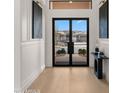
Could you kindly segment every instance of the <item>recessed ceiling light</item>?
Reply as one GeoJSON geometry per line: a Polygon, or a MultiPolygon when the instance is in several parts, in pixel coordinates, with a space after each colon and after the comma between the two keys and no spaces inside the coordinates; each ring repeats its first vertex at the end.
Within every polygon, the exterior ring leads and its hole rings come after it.
{"type": "Polygon", "coordinates": [[[70,0],[69,3],[72,3],[72,0],[70,0]]]}

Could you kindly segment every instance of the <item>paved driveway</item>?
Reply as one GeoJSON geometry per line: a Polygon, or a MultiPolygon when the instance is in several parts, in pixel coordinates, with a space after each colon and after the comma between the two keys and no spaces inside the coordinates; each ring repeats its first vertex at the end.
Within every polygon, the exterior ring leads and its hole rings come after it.
{"type": "MultiPolygon", "coordinates": [[[[76,64],[81,63],[86,64],[87,60],[86,62],[87,57],[86,56],[82,56],[78,54],[73,54],[72,57],[72,63],[76,63],[74,64],[78,63],[76,64]]],[[[63,63],[61,62],[65,63],[69,63],[69,55],[67,54],[63,55],[57,56],[55,58],[55,62],[58,63],[63,63]]]]}

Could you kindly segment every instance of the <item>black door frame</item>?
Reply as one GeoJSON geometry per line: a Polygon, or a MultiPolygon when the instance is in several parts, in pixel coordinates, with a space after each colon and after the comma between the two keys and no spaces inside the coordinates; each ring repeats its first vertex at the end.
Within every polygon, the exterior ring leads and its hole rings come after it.
{"type": "MultiPolygon", "coordinates": [[[[55,66],[58,67],[64,67],[71,66],[69,67],[75,66],[73,67],[85,66],[89,66],[89,18],[52,18],[52,63],[54,68],[55,66]],[[72,21],[70,20],[87,20],[87,64],[85,65],[72,65],[72,61],[71,63],[72,59],[72,54],[70,54],[69,59],[69,65],[65,65],[67,64],[63,65],[65,64],[59,65],[55,64],[55,55],[54,57],[55,53],[55,46],[54,42],[55,38],[54,36],[55,26],[55,20],[69,20],[69,31],[71,35],[72,35],[72,24],[71,26],[72,22],[71,24],[72,21]]],[[[72,36],[71,37],[69,34],[69,38],[71,42],[72,40],[72,36]]]]}

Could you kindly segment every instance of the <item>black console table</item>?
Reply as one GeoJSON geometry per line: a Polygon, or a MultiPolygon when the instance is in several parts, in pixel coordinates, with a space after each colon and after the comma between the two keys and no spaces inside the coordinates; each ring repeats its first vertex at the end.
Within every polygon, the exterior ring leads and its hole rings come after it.
{"type": "Polygon", "coordinates": [[[94,55],[94,72],[98,79],[102,79],[103,77],[103,59],[109,59],[109,58],[102,54],[103,55],[100,54],[98,58],[98,53],[94,52],[90,53],[94,55]]]}

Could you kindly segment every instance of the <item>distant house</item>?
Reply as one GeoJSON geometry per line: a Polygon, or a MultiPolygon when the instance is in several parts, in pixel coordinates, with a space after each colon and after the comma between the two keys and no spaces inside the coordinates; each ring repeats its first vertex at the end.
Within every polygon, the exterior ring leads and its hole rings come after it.
{"type": "MultiPolygon", "coordinates": [[[[86,32],[78,31],[73,31],[72,34],[72,41],[75,42],[86,42],[87,38],[86,40],[87,35],[86,32]]],[[[56,32],[56,42],[68,42],[69,40],[69,31],[60,31],[56,32]]]]}

